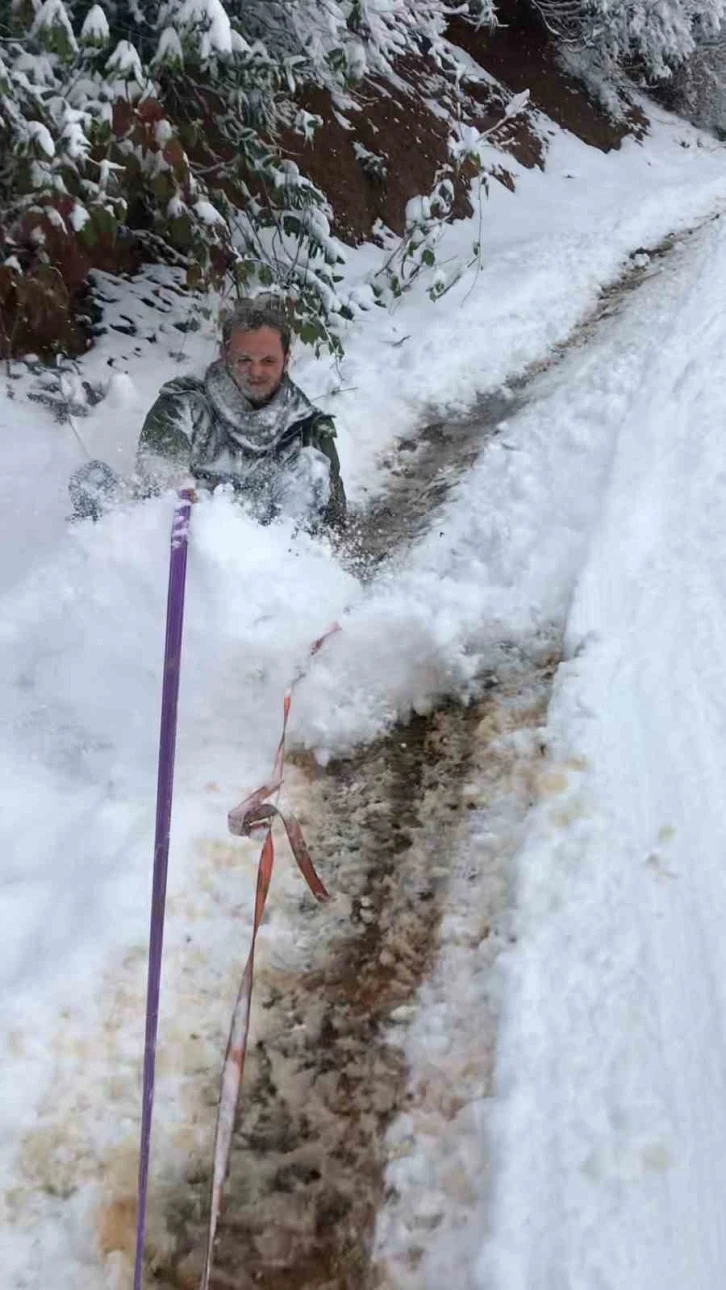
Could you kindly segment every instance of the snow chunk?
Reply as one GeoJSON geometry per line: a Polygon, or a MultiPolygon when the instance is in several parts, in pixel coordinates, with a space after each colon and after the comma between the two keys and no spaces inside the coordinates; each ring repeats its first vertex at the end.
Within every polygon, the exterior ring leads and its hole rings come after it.
{"type": "Polygon", "coordinates": [[[80,123],[81,113],[66,109],[66,121],[61,136],[61,142],[66,155],[74,160],[85,160],[90,150],[90,143],[80,123]]]}
{"type": "Polygon", "coordinates": [[[220,0],[186,0],[179,12],[178,20],[181,25],[199,27],[204,30],[203,53],[215,52],[232,54],[233,50],[232,43],[232,31],[229,18],[220,0]]]}
{"type": "Polygon", "coordinates": [[[136,388],[132,379],[127,372],[119,372],[112,375],[108,384],[105,402],[109,406],[117,408],[127,408],[133,406],[137,400],[136,388]]]}
{"type": "Polygon", "coordinates": [[[520,93],[517,94],[507,103],[504,114],[507,119],[513,118],[518,115],[528,106],[530,98],[530,90],[526,89],[520,93]]]}
{"type": "Polygon", "coordinates": [[[100,5],[94,5],[85,18],[81,31],[81,41],[86,44],[99,45],[106,44],[110,37],[109,25],[104,11],[100,5]]]}
{"type": "Polygon", "coordinates": [[[56,152],[55,145],[49,131],[45,125],[39,121],[31,120],[26,123],[26,128],[28,140],[37,144],[47,157],[54,157],[56,152]]]}
{"type": "MultiPolygon", "coordinates": [[[[43,206],[43,213],[48,222],[57,228],[65,232],[65,227],[63,218],[59,211],[53,206],[47,204],[43,206]]],[[[41,229],[33,230],[33,234],[37,233],[39,237],[32,240],[37,240],[40,245],[45,241],[41,229]]]]}
{"type": "Polygon", "coordinates": [[[273,491],[273,497],[282,515],[288,518],[302,520],[309,516],[322,513],[330,498],[330,462],[324,454],[309,445],[301,450],[289,469],[281,472],[273,491]]]}
{"type": "Polygon", "coordinates": [[[431,208],[429,198],[424,195],[418,195],[407,202],[405,209],[405,221],[407,227],[428,221],[431,217],[431,208]]]}
{"type": "MultiPolygon", "coordinates": [[[[27,82],[35,86],[49,86],[53,84],[55,75],[51,61],[49,57],[35,53],[23,53],[13,62],[12,77],[16,82],[27,76],[27,82]]],[[[7,67],[0,58],[0,75],[10,76],[11,74],[7,67]]]]}
{"type": "Polygon", "coordinates": [[[99,189],[102,193],[106,191],[109,181],[113,173],[124,170],[123,166],[106,158],[99,162],[99,189]]]}
{"type": "Polygon", "coordinates": [[[361,41],[354,40],[349,42],[346,48],[346,57],[350,74],[354,80],[361,80],[366,75],[368,68],[368,61],[365,46],[361,41]]]}
{"type": "Polygon", "coordinates": [[[107,61],[106,68],[111,72],[115,72],[126,80],[135,81],[141,86],[144,82],[144,76],[140,57],[134,46],[129,41],[120,41],[107,61]]]}
{"type": "Polygon", "coordinates": [[[69,217],[69,221],[75,232],[79,232],[88,222],[90,218],[89,214],[86,208],[76,201],[72,209],[69,217]]]}
{"type": "Polygon", "coordinates": [[[154,131],[157,142],[162,146],[166,145],[173,136],[173,129],[171,124],[168,119],[164,118],[156,123],[154,131]]]}
{"type": "Polygon", "coordinates": [[[202,222],[210,226],[217,225],[226,225],[225,219],[215,207],[208,200],[200,199],[195,203],[194,208],[195,213],[202,222]]]}
{"type": "Polygon", "coordinates": [[[38,36],[44,33],[58,32],[70,51],[76,52],[78,47],[71,23],[62,0],[45,0],[35,17],[31,29],[31,36],[38,36]]]}
{"type": "Polygon", "coordinates": [[[157,50],[153,62],[183,63],[183,51],[181,41],[176,30],[171,27],[166,27],[161,34],[157,50]]]}

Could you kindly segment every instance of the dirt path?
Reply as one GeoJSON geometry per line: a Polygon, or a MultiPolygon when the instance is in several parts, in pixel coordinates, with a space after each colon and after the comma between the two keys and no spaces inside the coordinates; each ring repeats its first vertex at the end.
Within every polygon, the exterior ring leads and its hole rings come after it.
{"type": "MultiPolygon", "coordinates": [[[[451,702],[427,717],[418,717],[353,757],[320,770],[300,759],[297,770],[306,778],[308,840],[323,878],[338,899],[323,913],[303,899],[299,907],[300,954],[282,967],[264,962],[257,976],[252,1035],[215,1262],[213,1290],[372,1290],[415,1285],[415,1249],[410,1254],[412,1281],[374,1264],[373,1229],[386,1194],[387,1127],[414,1097],[401,1047],[390,1041],[395,1012],[413,1003],[437,956],[439,924],[445,907],[451,859],[469,824],[468,784],[475,780],[487,789],[477,810],[499,810],[505,798],[513,820],[522,821],[537,793],[538,753],[524,741],[522,754],[500,752],[501,733],[536,729],[544,722],[552,678],[559,660],[556,647],[546,659],[534,644],[531,657],[517,657],[495,677],[481,678],[482,698],[466,708],[451,702]]],[[[343,558],[368,577],[391,552],[405,547],[421,532],[455,481],[469,468],[505,416],[509,418],[534,394],[540,367],[505,391],[485,396],[465,419],[426,425],[418,441],[398,444],[390,493],[355,524],[343,558]]],[[[179,1237],[173,1266],[158,1270],[159,1285],[196,1288],[209,1180],[192,1185],[175,1225],[179,1237]]],[[[632,272],[605,294],[591,319],[545,367],[549,368],[573,346],[586,343],[672,247],[672,240],[635,262],[632,272]]],[[[482,902],[482,937],[505,914],[509,899],[506,880],[473,894],[482,902]]],[[[492,1066],[496,1019],[482,1018],[482,1065],[492,1066]]],[[[510,846],[503,845],[498,863],[507,869],[518,833],[513,821],[510,846]]]]}
{"type": "Polygon", "coordinates": [[[531,365],[524,373],[501,388],[482,394],[468,412],[452,419],[439,414],[425,422],[415,437],[400,439],[384,460],[391,478],[385,495],[375,501],[365,512],[353,516],[343,558],[359,576],[371,575],[386,558],[406,547],[426,530],[437,507],[443,503],[456,483],[470,469],[487,444],[527,404],[537,397],[537,379],[563,362],[571,351],[589,344],[603,324],[616,315],[636,290],[662,269],[670,254],[699,230],[695,229],[668,237],[653,248],[641,248],[632,254],[623,275],[601,293],[597,305],[567,341],[554,348],[545,360],[531,365]]]}
{"type": "MultiPolygon", "coordinates": [[[[325,772],[309,769],[308,809],[315,826],[307,831],[316,861],[339,902],[325,915],[304,900],[299,911],[301,944],[315,937],[315,949],[299,963],[280,969],[263,961],[256,983],[254,1038],[248,1060],[215,1263],[214,1290],[263,1286],[268,1290],[360,1290],[382,1284],[372,1258],[375,1219],[385,1196],[386,1127],[411,1098],[403,1052],[389,1037],[395,1012],[414,1002],[417,990],[432,969],[451,860],[468,818],[467,786],[504,730],[537,726],[543,719],[555,660],[545,660],[534,669],[518,660],[511,679],[466,708],[451,703],[428,717],[419,717],[349,760],[331,764],[325,772]]],[[[196,1287],[208,1185],[206,1178],[190,1193],[176,1272],[163,1284],[196,1287]]],[[[506,792],[512,792],[513,758],[489,757],[506,792]]],[[[501,888],[484,918],[496,919],[504,892],[501,888]]],[[[524,809],[530,802],[533,777],[527,768],[524,809]]]]}

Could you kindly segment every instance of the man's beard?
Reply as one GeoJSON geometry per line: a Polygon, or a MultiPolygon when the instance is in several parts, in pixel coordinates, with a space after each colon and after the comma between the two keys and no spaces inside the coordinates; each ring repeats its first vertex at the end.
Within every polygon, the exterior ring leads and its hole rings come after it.
{"type": "Polygon", "coordinates": [[[239,380],[232,369],[228,367],[233,380],[243,395],[254,408],[260,408],[264,407],[271,402],[280,388],[284,379],[285,374],[284,372],[274,387],[268,393],[264,394],[255,390],[239,380]]]}

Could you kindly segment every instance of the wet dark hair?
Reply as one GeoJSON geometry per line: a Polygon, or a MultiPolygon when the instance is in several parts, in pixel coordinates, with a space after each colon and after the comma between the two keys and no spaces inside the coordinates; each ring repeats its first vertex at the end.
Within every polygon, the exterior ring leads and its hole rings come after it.
{"type": "Polygon", "coordinates": [[[227,347],[233,335],[237,332],[255,331],[265,327],[271,328],[279,334],[283,351],[287,355],[290,349],[292,332],[284,301],[274,296],[258,296],[251,299],[240,299],[224,317],[222,323],[222,346],[227,347]]]}

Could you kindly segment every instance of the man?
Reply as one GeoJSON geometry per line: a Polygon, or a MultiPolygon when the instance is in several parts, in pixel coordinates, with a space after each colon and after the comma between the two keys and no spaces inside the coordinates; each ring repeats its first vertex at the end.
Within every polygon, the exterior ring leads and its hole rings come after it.
{"type": "MultiPolygon", "coordinates": [[[[193,476],[200,486],[211,488],[226,482],[250,499],[263,521],[283,512],[301,518],[319,518],[329,526],[344,525],[346,502],[335,441],[333,418],[317,410],[288,376],[291,329],[280,304],[268,296],[239,302],[223,324],[220,354],[201,378],[179,377],[165,384],[144,422],[137,451],[137,470],[142,492],[148,494],[176,484],[181,478],[193,476]]],[[[76,512],[91,513],[95,499],[89,498],[90,510],[74,498],[76,512]]],[[[71,486],[72,495],[79,492],[77,475],[71,486]]],[[[99,469],[96,462],[84,470],[99,469]]]]}

